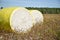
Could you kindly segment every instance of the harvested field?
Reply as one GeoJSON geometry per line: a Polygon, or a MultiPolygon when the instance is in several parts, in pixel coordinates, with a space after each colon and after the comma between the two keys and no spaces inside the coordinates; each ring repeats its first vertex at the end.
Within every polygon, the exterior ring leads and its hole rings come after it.
{"type": "Polygon", "coordinates": [[[60,40],[60,14],[43,14],[44,18],[44,23],[42,25],[38,24],[34,25],[34,26],[30,32],[26,33],[21,33],[19,34],[12,32],[1,30],[0,31],[0,40],[60,40]]]}

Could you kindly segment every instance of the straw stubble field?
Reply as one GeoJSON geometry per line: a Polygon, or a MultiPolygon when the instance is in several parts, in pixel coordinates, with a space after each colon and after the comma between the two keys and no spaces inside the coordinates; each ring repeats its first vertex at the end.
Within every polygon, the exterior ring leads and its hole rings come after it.
{"type": "Polygon", "coordinates": [[[0,40],[60,40],[59,38],[60,38],[59,34],[60,36],[60,14],[43,14],[44,18],[44,21],[42,25],[38,24],[34,25],[34,26],[31,30],[30,32],[26,33],[21,33],[19,34],[12,32],[1,30],[0,31],[0,40]]]}

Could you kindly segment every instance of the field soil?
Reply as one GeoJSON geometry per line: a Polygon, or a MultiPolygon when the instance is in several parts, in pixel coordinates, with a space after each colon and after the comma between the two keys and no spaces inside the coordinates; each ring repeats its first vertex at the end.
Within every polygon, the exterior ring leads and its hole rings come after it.
{"type": "Polygon", "coordinates": [[[60,35],[59,37],[60,29],[60,14],[43,14],[44,18],[44,22],[42,24],[38,24],[38,23],[35,25],[33,27],[30,32],[26,33],[18,33],[12,32],[1,30],[0,33],[0,40],[60,40],[60,35]]]}

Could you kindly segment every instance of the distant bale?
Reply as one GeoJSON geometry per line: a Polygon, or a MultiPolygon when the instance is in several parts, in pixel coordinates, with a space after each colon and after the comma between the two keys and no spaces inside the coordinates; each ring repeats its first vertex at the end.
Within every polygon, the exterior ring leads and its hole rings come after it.
{"type": "Polygon", "coordinates": [[[0,23],[1,29],[10,30],[10,28],[14,31],[19,33],[20,32],[27,33],[25,32],[30,31],[31,27],[33,27],[33,23],[31,15],[30,15],[28,10],[24,8],[20,7],[16,8],[18,7],[12,7],[10,8],[3,8],[0,12],[0,23]]]}
{"type": "Polygon", "coordinates": [[[36,10],[30,10],[30,14],[31,14],[34,20],[33,23],[34,21],[34,25],[38,23],[40,24],[43,23],[43,15],[40,11],[36,10]]]}

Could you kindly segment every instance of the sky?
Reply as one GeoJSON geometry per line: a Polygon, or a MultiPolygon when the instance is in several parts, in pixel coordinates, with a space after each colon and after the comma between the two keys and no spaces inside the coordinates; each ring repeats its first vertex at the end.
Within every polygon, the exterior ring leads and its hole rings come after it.
{"type": "Polygon", "coordinates": [[[4,7],[15,7],[13,6],[18,7],[47,7],[56,8],[60,8],[60,0],[0,0],[0,8],[1,6],[4,7]]]}

